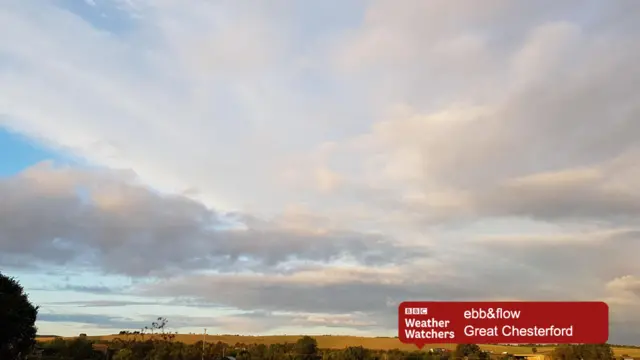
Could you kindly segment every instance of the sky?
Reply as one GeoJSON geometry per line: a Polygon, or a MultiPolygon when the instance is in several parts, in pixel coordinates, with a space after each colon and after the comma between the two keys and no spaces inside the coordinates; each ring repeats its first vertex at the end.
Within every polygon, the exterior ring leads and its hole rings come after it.
{"type": "Polygon", "coordinates": [[[636,65],[640,55],[640,3],[634,0],[603,1],[411,0],[330,1],[100,0],[0,0],[0,271],[17,278],[40,309],[37,324],[40,334],[104,334],[139,329],[164,315],[173,331],[237,334],[336,334],[393,336],[397,331],[397,304],[406,300],[607,300],[611,310],[610,343],[640,344],[640,68],[636,65]]]}

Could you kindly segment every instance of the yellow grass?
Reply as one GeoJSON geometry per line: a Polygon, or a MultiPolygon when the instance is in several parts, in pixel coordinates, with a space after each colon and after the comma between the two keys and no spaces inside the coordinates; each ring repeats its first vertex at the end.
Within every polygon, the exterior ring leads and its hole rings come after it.
{"type": "MultiPolygon", "coordinates": [[[[396,349],[412,351],[417,349],[415,345],[401,343],[397,338],[342,336],[312,336],[317,340],[319,349],[341,349],[350,346],[361,346],[365,348],[377,350],[385,350],[396,349]]],[[[228,335],[206,335],[206,342],[221,342],[233,345],[237,343],[252,344],[263,344],[268,345],[278,343],[294,343],[301,337],[296,335],[280,336],[250,336],[228,335]]],[[[479,345],[484,350],[491,351],[498,354],[503,352],[514,353],[531,353],[531,348],[529,347],[494,345],[479,345]]],[[[189,344],[195,343],[202,340],[202,335],[178,334],[174,340],[189,344]]],[[[626,348],[614,348],[614,352],[617,357],[624,354],[634,357],[640,357],[640,349],[626,348]]],[[[425,351],[431,348],[441,348],[454,349],[456,344],[429,344],[424,347],[425,351]]],[[[105,340],[110,341],[116,338],[122,338],[127,336],[119,335],[107,335],[103,336],[88,337],[95,340],[105,340]]],[[[538,347],[538,353],[548,353],[552,351],[554,347],[538,347]]],[[[51,336],[46,338],[38,338],[39,341],[49,341],[53,339],[51,336]]]]}

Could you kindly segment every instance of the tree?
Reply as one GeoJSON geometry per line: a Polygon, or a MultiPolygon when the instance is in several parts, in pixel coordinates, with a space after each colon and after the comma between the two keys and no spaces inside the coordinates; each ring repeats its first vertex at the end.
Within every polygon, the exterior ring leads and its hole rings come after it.
{"type": "Polygon", "coordinates": [[[309,336],[304,336],[297,341],[295,345],[295,352],[297,356],[297,359],[304,360],[309,360],[313,359],[317,356],[318,348],[316,339],[309,336]]]}
{"type": "Polygon", "coordinates": [[[150,331],[152,335],[153,350],[150,356],[152,360],[168,360],[172,358],[172,352],[173,348],[172,344],[175,334],[166,331],[168,320],[163,317],[158,317],[156,321],[151,324],[151,327],[145,327],[144,331],[150,331]]]}
{"type": "Polygon", "coordinates": [[[24,359],[30,352],[35,344],[36,329],[35,324],[38,311],[38,307],[31,304],[27,295],[18,281],[13,278],[7,277],[0,272],[0,359],[13,360],[24,359]]]}
{"type": "Polygon", "coordinates": [[[99,354],[93,351],[92,342],[83,337],[79,337],[72,340],[69,340],[66,345],[68,353],[67,356],[74,360],[85,360],[94,358],[98,358],[99,354]]]}
{"type": "Polygon", "coordinates": [[[346,360],[363,360],[367,359],[368,355],[367,350],[361,346],[357,347],[347,347],[344,351],[343,359],[346,360]]]}
{"type": "Polygon", "coordinates": [[[483,360],[488,358],[488,354],[482,351],[480,347],[476,344],[458,344],[455,349],[454,356],[455,359],[472,359],[483,360]]]}

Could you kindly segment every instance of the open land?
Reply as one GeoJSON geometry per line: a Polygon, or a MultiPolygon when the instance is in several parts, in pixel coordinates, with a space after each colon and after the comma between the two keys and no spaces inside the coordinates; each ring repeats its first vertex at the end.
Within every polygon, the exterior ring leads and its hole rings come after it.
{"type": "MultiPolygon", "coordinates": [[[[379,350],[385,350],[398,349],[406,351],[417,350],[416,346],[411,344],[405,344],[401,342],[397,338],[381,337],[334,336],[330,335],[312,336],[317,340],[319,349],[341,349],[351,346],[361,346],[368,349],[379,350]]],[[[251,344],[263,344],[267,345],[279,343],[294,343],[302,336],[298,335],[262,336],[223,335],[206,335],[206,342],[221,342],[233,345],[238,343],[251,344]]],[[[507,352],[510,353],[531,353],[531,347],[527,346],[491,345],[480,345],[481,349],[497,353],[507,352]]],[[[188,344],[195,343],[202,340],[202,334],[177,334],[174,340],[188,344]]],[[[640,357],[640,348],[614,347],[614,352],[616,356],[620,356],[624,354],[633,357],[640,357]]],[[[116,338],[123,338],[127,335],[105,335],[103,336],[88,336],[94,340],[103,340],[110,341],[116,338]]],[[[422,350],[427,350],[430,348],[437,348],[454,349],[456,344],[428,344],[422,350]]],[[[542,354],[551,352],[554,346],[541,346],[537,347],[538,353],[542,354]]],[[[55,337],[38,337],[38,341],[50,341],[55,337]]]]}

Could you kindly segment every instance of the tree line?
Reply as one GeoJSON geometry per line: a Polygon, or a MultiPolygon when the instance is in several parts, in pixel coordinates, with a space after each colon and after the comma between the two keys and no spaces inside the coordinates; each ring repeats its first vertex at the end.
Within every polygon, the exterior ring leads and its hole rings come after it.
{"type": "MultiPolygon", "coordinates": [[[[389,350],[378,350],[368,349],[361,346],[341,349],[319,349],[315,338],[304,336],[294,343],[264,344],[250,344],[238,343],[232,345],[221,342],[208,343],[201,341],[191,344],[175,341],[170,334],[137,335],[118,338],[110,342],[90,340],[86,337],[67,339],[58,338],[41,344],[42,352],[40,356],[29,358],[44,360],[217,360],[227,360],[227,356],[240,360],[463,360],[514,359],[512,355],[492,354],[482,350],[477,344],[460,344],[452,351],[405,351],[397,349],[389,350]],[[94,344],[104,344],[108,349],[107,353],[95,349],[94,344]]],[[[550,358],[556,360],[615,360],[611,346],[607,344],[600,345],[560,345],[550,354],[550,358]]]]}

